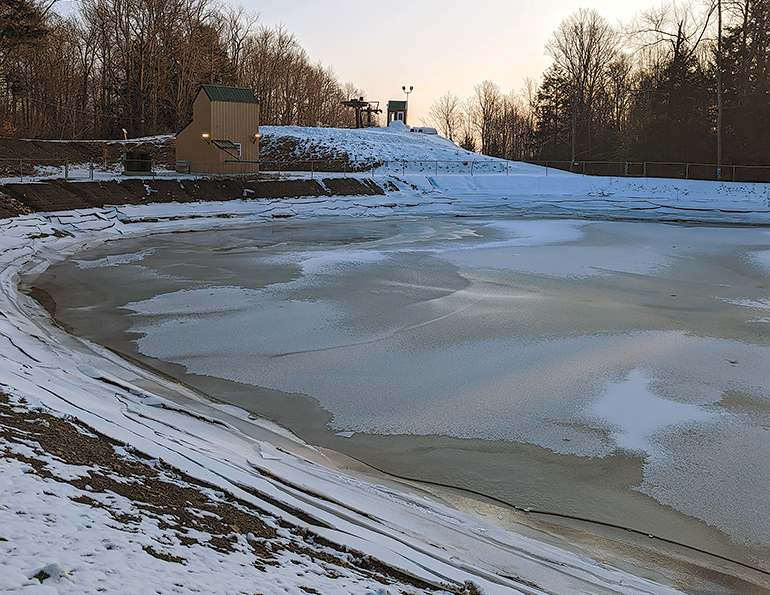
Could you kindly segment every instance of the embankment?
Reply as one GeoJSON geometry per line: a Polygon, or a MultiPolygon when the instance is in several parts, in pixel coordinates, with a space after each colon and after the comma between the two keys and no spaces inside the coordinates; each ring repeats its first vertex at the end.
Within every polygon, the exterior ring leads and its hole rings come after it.
{"type": "Polygon", "coordinates": [[[370,179],[340,178],[289,180],[233,179],[145,179],[131,178],[118,180],[85,182],[69,182],[62,180],[54,180],[40,183],[15,183],[0,185],[0,219],[35,212],[48,212],[126,204],[215,201],[261,198],[294,198],[302,196],[368,196],[384,194],[384,189],[370,179]]]}

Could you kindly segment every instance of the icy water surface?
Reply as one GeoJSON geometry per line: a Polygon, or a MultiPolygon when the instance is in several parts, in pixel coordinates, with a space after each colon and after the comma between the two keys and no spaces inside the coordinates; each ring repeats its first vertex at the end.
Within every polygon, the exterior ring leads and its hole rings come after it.
{"type": "Polygon", "coordinates": [[[539,506],[663,532],[680,530],[668,507],[653,508],[653,500],[704,523],[683,528],[701,546],[726,549],[710,531],[713,526],[750,552],[751,561],[767,564],[770,541],[770,357],[769,344],[770,233],[763,229],[628,223],[430,218],[355,220],[336,219],[161,236],[115,243],[57,266],[41,285],[56,297],[59,318],[78,333],[125,351],[177,365],[166,370],[212,394],[281,421],[310,441],[340,450],[395,473],[474,489],[517,504],[539,506]]]}

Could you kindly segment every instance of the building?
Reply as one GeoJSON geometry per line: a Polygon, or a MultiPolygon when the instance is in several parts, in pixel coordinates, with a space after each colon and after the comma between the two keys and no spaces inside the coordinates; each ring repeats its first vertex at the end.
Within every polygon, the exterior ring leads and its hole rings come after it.
{"type": "Polygon", "coordinates": [[[407,101],[389,101],[387,105],[387,123],[389,124],[394,121],[401,121],[406,123],[407,119],[407,101]]]}
{"type": "Polygon", "coordinates": [[[194,100],[192,121],[176,135],[176,150],[177,170],[184,173],[239,174],[257,173],[259,157],[259,103],[252,91],[248,89],[204,84],[194,100]]]}

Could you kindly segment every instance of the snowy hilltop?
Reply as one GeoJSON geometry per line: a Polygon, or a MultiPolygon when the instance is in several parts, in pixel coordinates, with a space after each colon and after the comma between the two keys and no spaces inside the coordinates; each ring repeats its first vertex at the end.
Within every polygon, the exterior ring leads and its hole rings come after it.
{"type": "Polygon", "coordinates": [[[493,158],[484,156],[461,149],[450,140],[436,135],[414,131],[400,121],[394,121],[388,127],[356,129],[324,128],[312,128],[293,126],[264,126],[260,128],[263,138],[261,145],[262,158],[268,160],[300,161],[314,159],[344,160],[354,167],[362,170],[391,161],[413,161],[428,160],[451,161],[500,161],[493,158]]]}

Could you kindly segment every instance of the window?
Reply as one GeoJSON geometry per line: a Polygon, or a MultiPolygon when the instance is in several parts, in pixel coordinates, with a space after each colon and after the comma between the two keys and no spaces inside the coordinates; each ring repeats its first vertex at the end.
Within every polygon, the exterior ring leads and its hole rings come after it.
{"type": "Polygon", "coordinates": [[[240,143],[233,143],[235,146],[237,156],[239,159],[242,155],[242,144],[240,143]]]}

